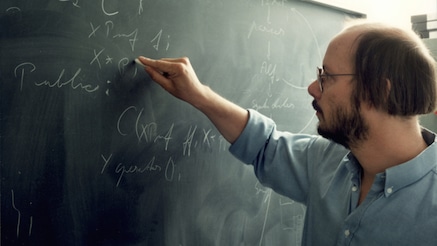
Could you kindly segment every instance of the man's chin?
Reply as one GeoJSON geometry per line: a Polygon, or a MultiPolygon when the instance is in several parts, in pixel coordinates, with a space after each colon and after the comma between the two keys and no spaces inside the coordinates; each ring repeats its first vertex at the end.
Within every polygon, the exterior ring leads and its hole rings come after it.
{"type": "Polygon", "coordinates": [[[327,130],[320,126],[320,122],[317,129],[319,135],[327,139],[343,146],[348,149],[349,149],[349,140],[345,135],[338,132],[336,133],[332,131],[327,130]]]}

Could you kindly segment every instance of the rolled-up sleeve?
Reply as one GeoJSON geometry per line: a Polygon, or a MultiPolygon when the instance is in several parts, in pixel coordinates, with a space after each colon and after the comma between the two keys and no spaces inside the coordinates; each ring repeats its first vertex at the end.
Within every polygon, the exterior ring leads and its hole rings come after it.
{"type": "Polygon", "coordinates": [[[263,116],[256,111],[249,109],[249,119],[247,124],[243,131],[237,140],[231,145],[229,149],[232,154],[241,161],[247,164],[253,164],[257,155],[264,147],[275,127],[275,123],[269,118],[263,116]]]}
{"type": "Polygon", "coordinates": [[[249,110],[249,119],[247,124],[241,135],[230,147],[230,152],[238,159],[247,164],[252,164],[256,175],[258,179],[262,184],[275,190],[276,192],[289,197],[297,201],[305,202],[310,183],[309,179],[310,173],[309,158],[310,160],[309,149],[312,144],[318,137],[304,134],[294,134],[278,131],[274,122],[270,119],[253,110],[249,110]]]}

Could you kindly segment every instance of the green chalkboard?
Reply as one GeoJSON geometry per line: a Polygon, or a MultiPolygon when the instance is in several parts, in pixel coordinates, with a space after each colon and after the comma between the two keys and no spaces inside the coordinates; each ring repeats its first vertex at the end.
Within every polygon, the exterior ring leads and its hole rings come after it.
{"type": "Polygon", "coordinates": [[[181,246],[204,245],[299,245],[305,207],[262,187],[255,178],[252,168],[239,162],[228,153],[229,144],[223,139],[207,118],[188,105],[170,96],[151,80],[140,67],[131,62],[141,54],[153,58],[188,56],[195,68],[199,78],[223,96],[246,108],[253,108],[274,119],[281,130],[314,133],[316,123],[306,87],[315,77],[314,68],[319,65],[330,38],[340,30],[346,14],[302,1],[252,0],[131,0],[127,1],[115,0],[2,0],[0,4],[0,87],[1,109],[0,115],[1,139],[1,240],[3,245],[162,245],[181,246]]]}

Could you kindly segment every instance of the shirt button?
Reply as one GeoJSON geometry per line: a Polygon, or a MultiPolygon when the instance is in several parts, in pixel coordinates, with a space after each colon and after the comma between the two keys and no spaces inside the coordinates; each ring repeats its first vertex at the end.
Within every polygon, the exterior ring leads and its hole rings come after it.
{"type": "Polygon", "coordinates": [[[392,188],[387,188],[387,190],[386,190],[388,194],[390,194],[394,191],[393,190],[392,188]]]}
{"type": "Polygon", "coordinates": [[[345,230],[344,233],[347,238],[350,234],[350,230],[345,230]]]}
{"type": "Polygon", "coordinates": [[[353,186],[352,189],[353,192],[355,192],[359,189],[355,186],[353,186]]]}

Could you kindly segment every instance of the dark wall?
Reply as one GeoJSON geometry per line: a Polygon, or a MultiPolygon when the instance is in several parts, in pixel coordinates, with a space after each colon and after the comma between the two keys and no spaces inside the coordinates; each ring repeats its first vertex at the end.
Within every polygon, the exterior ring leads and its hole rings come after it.
{"type": "Polygon", "coordinates": [[[299,245],[305,207],[260,186],[254,176],[252,168],[237,161],[227,151],[229,145],[205,117],[187,104],[174,99],[153,82],[140,67],[131,63],[136,56],[143,55],[155,58],[188,56],[202,81],[227,98],[246,108],[254,108],[277,121],[280,129],[296,132],[313,133],[316,122],[306,87],[315,77],[315,67],[320,64],[329,39],[341,29],[342,22],[346,17],[343,13],[299,1],[200,0],[122,1],[113,0],[85,1],[81,0],[23,1],[2,0],[0,4],[1,182],[1,241],[6,245],[299,245]]]}

